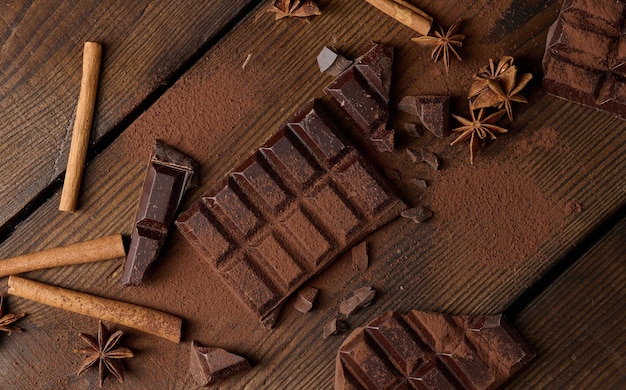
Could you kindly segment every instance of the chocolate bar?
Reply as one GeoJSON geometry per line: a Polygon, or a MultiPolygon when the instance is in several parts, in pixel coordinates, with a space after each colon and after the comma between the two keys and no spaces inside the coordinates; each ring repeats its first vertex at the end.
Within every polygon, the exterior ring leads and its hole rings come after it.
{"type": "Polygon", "coordinates": [[[382,314],[364,327],[358,328],[349,335],[340,348],[336,360],[335,389],[427,389],[464,389],[487,390],[497,388],[530,362],[535,354],[527,342],[516,332],[502,315],[486,316],[454,316],[414,310],[405,315],[392,311],[382,314]]]}
{"type": "Polygon", "coordinates": [[[544,78],[543,85],[546,91],[557,96],[610,112],[622,118],[626,118],[626,2],[619,0],[605,0],[596,2],[583,0],[565,0],[558,18],[549,31],[543,63],[544,78]]]}
{"type": "Polygon", "coordinates": [[[197,167],[196,162],[176,149],[158,140],[155,144],[155,150],[149,164],[137,213],[135,226],[132,233],[130,245],[125,262],[121,281],[123,285],[136,285],[141,282],[147,269],[156,259],[166,239],[170,225],[174,220],[177,209],[185,192],[189,189],[197,185],[197,177],[194,173],[197,167]]]}
{"type": "Polygon", "coordinates": [[[394,131],[386,128],[389,115],[388,105],[390,97],[391,74],[393,59],[393,47],[381,44],[374,44],[365,54],[355,60],[354,64],[345,70],[329,85],[325,88],[325,92],[337,103],[342,110],[356,125],[359,130],[371,143],[378,152],[391,152],[394,148],[394,131]]]}
{"type": "Polygon", "coordinates": [[[220,348],[205,347],[193,340],[191,344],[190,366],[189,370],[193,377],[200,386],[207,386],[223,380],[251,367],[249,362],[244,358],[220,348]]]}
{"type": "Polygon", "coordinates": [[[181,233],[222,277],[235,294],[262,320],[276,307],[308,279],[331,263],[338,255],[368,234],[396,217],[406,206],[358,151],[339,136],[337,126],[317,101],[287,124],[240,166],[207,192],[177,219],[176,224],[181,233]]]}

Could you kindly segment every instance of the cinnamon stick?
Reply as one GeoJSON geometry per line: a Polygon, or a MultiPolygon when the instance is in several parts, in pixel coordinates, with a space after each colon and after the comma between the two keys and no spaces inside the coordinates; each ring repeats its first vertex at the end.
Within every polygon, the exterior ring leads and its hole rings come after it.
{"type": "Polygon", "coordinates": [[[72,312],[93,317],[105,321],[109,321],[161,337],[179,344],[181,335],[182,319],[172,315],[152,309],[132,304],[99,297],[30,280],[15,276],[10,276],[8,282],[9,288],[7,293],[40,303],[72,312]]]}
{"type": "Polygon", "coordinates": [[[404,0],[365,0],[370,4],[391,17],[422,35],[427,35],[430,31],[433,21],[432,17],[412,4],[404,0]]]}
{"type": "Polygon", "coordinates": [[[47,268],[86,263],[125,257],[125,250],[121,235],[113,235],[92,240],[26,254],[11,258],[0,260],[0,277],[47,268]]]}
{"type": "Polygon", "coordinates": [[[79,97],[78,101],[65,177],[59,208],[62,211],[74,212],[77,207],[79,193],[89,140],[96,98],[102,51],[101,43],[91,42],[85,42],[84,47],[82,77],[79,97]]]}

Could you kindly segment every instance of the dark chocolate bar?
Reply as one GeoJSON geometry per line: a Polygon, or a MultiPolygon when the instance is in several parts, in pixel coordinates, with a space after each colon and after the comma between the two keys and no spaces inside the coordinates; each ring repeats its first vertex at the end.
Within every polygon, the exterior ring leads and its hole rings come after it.
{"type": "Polygon", "coordinates": [[[622,118],[626,118],[626,2],[619,0],[604,0],[595,2],[586,0],[565,0],[556,23],[550,28],[543,63],[544,76],[543,87],[551,94],[610,112],[622,118]]]}
{"type": "Polygon", "coordinates": [[[349,389],[464,389],[485,390],[497,388],[531,361],[535,354],[529,344],[516,332],[502,315],[486,316],[453,316],[414,310],[405,315],[394,312],[387,312],[376,318],[367,325],[352,332],[340,347],[336,361],[335,390],[349,389]]]}
{"type": "Polygon", "coordinates": [[[220,348],[205,347],[193,340],[191,344],[190,367],[190,372],[197,383],[201,386],[207,386],[223,380],[251,367],[249,362],[244,358],[220,348]]]}
{"type": "Polygon", "coordinates": [[[356,59],[354,64],[341,73],[332,83],[325,88],[325,92],[337,103],[342,110],[356,125],[359,130],[371,143],[377,151],[393,151],[394,145],[394,131],[386,129],[389,115],[388,105],[390,97],[390,89],[393,58],[393,47],[381,44],[374,44],[364,55],[356,59]]]}
{"type": "Polygon", "coordinates": [[[406,206],[393,192],[382,178],[356,149],[340,138],[335,124],[316,102],[285,126],[243,164],[229,174],[179,217],[176,224],[181,233],[218,272],[237,296],[262,320],[287,297],[308,279],[328,265],[339,254],[371,232],[395,218],[406,206]]]}
{"type": "Polygon", "coordinates": [[[197,165],[192,159],[170,146],[158,140],[155,144],[155,150],[149,164],[137,213],[135,226],[132,233],[130,245],[125,262],[122,278],[122,285],[135,285],[141,282],[146,271],[156,259],[166,239],[170,225],[174,220],[177,209],[185,192],[190,188],[197,185],[197,177],[194,173],[197,165]]]}

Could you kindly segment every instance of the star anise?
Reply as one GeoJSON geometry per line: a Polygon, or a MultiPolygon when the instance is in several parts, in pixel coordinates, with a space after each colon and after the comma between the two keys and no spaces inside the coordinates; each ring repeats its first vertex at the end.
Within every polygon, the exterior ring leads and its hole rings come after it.
{"type": "Polygon", "coordinates": [[[3,304],[3,297],[4,296],[0,295],[0,331],[9,332],[7,333],[16,332],[20,332],[22,331],[19,327],[11,325],[12,324],[25,316],[25,313],[15,314],[5,314],[3,304]]]}
{"type": "Polygon", "coordinates": [[[99,373],[100,377],[99,384],[103,388],[103,383],[109,372],[117,378],[120,383],[123,383],[124,366],[121,359],[134,357],[132,351],[125,347],[116,347],[122,336],[123,332],[119,330],[110,335],[108,330],[101,320],[100,322],[97,337],[82,333],[78,334],[90,347],[74,350],[79,353],[87,354],[87,356],[81,365],[77,374],[78,376],[97,362],[99,363],[99,373]]]}
{"type": "Polygon", "coordinates": [[[320,15],[321,12],[315,0],[275,0],[274,3],[268,11],[276,13],[275,20],[281,19],[285,17],[292,17],[307,18],[305,17],[320,15]]]}
{"type": "Polygon", "coordinates": [[[510,56],[502,56],[496,65],[493,59],[489,58],[489,64],[482,68],[478,73],[473,76],[474,81],[469,90],[468,99],[473,99],[489,88],[489,84],[495,82],[499,82],[502,75],[506,72],[516,71],[516,67],[513,64],[514,58],[510,56]]]}
{"type": "Polygon", "coordinates": [[[496,139],[495,134],[500,134],[509,132],[505,129],[494,124],[503,116],[505,110],[500,110],[484,118],[484,109],[480,109],[476,117],[474,110],[470,109],[471,115],[471,120],[466,119],[457,115],[453,115],[463,126],[453,129],[452,132],[461,133],[451,144],[451,146],[470,139],[470,163],[473,164],[474,158],[480,147],[484,143],[487,138],[496,139]]]}
{"type": "Polygon", "coordinates": [[[429,46],[434,47],[431,56],[436,63],[442,56],[447,75],[449,73],[450,57],[450,53],[453,53],[461,62],[461,58],[455,49],[455,47],[461,47],[466,36],[462,34],[457,34],[460,28],[461,20],[457,21],[446,31],[439,25],[439,29],[434,31],[434,36],[423,36],[411,39],[413,41],[423,46],[429,46]]]}
{"type": "MultiPolygon", "coordinates": [[[[474,109],[493,107],[500,109],[504,108],[510,121],[513,121],[512,102],[527,103],[527,99],[520,94],[521,90],[528,84],[533,77],[531,73],[525,73],[517,81],[517,68],[513,65],[510,66],[498,74],[495,79],[488,80],[487,84],[487,88],[475,96],[471,103],[471,107],[474,109]]],[[[473,93],[470,88],[470,95],[473,93]]]]}

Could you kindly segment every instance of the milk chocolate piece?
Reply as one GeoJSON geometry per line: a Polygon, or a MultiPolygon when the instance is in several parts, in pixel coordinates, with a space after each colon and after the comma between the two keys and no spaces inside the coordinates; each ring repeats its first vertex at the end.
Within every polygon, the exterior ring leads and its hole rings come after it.
{"type": "Polygon", "coordinates": [[[236,296],[262,320],[277,306],[315,274],[332,262],[338,255],[368,234],[396,217],[406,206],[358,151],[339,136],[337,127],[319,103],[315,102],[285,126],[240,166],[202,196],[200,200],[179,216],[176,224],[183,235],[205,259],[219,273],[236,296]]]}
{"type": "Polygon", "coordinates": [[[234,375],[243,370],[249,369],[251,364],[244,358],[220,348],[205,347],[193,340],[191,344],[190,372],[197,383],[201,386],[206,386],[218,382],[234,375]]]}
{"type": "Polygon", "coordinates": [[[185,192],[190,188],[197,186],[197,177],[194,173],[197,167],[196,162],[176,149],[158,140],[155,144],[155,150],[149,164],[137,213],[135,226],[132,233],[130,245],[125,262],[121,281],[123,285],[136,285],[140,283],[150,265],[156,260],[167,237],[169,228],[174,220],[177,209],[185,192]]]}
{"type": "Polygon", "coordinates": [[[368,242],[364,241],[352,247],[351,252],[351,262],[359,271],[363,272],[368,269],[369,264],[368,247],[368,242]]]}
{"type": "Polygon", "coordinates": [[[544,78],[543,85],[546,91],[559,97],[601,109],[626,119],[626,2],[618,0],[591,1],[581,0],[565,0],[558,18],[549,31],[543,63],[544,78]]]}
{"type": "Polygon", "coordinates": [[[359,130],[371,143],[376,150],[382,152],[391,152],[394,148],[394,131],[386,128],[389,115],[389,110],[388,106],[390,95],[391,74],[393,59],[393,47],[381,44],[374,44],[365,54],[355,60],[355,63],[338,76],[332,83],[325,88],[325,92],[337,103],[342,110],[356,125],[359,130]]]}
{"type": "Polygon", "coordinates": [[[535,355],[529,344],[516,332],[502,315],[486,316],[453,316],[414,310],[403,316],[396,312],[386,312],[362,328],[358,328],[349,335],[340,348],[336,359],[335,390],[349,389],[468,389],[483,390],[496,389],[530,362],[535,355]]]}
{"type": "Polygon", "coordinates": [[[335,318],[329,321],[324,325],[323,330],[323,338],[325,339],[332,335],[335,335],[346,331],[348,328],[347,324],[344,322],[335,318]]]}
{"type": "Polygon", "coordinates": [[[419,117],[423,126],[435,135],[440,138],[446,137],[450,135],[450,96],[407,96],[402,99],[398,105],[399,110],[419,117]]]}
{"type": "Polygon", "coordinates": [[[310,311],[313,307],[318,295],[319,291],[318,289],[309,286],[305,286],[298,291],[296,295],[296,299],[293,305],[295,309],[302,313],[306,313],[310,311]]]}
{"type": "Polygon", "coordinates": [[[368,286],[360,288],[354,291],[351,297],[341,302],[339,309],[340,313],[346,316],[350,315],[362,308],[367,306],[371,303],[374,298],[376,294],[375,290],[368,286]]]}
{"type": "Polygon", "coordinates": [[[318,65],[321,72],[335,77],[342,73],[346,69],[350,66],[353,62],[338,54],[328,47],[324,46],[317,58],[318,65]]]}
{"type": "Polygon", "coordinates": [[[401,217],[409,219],[416,223],[422,223],[430,219],[433,215],[432,211],[427,208],[423,206],[418,206],[401,212],[401,217]]]}

